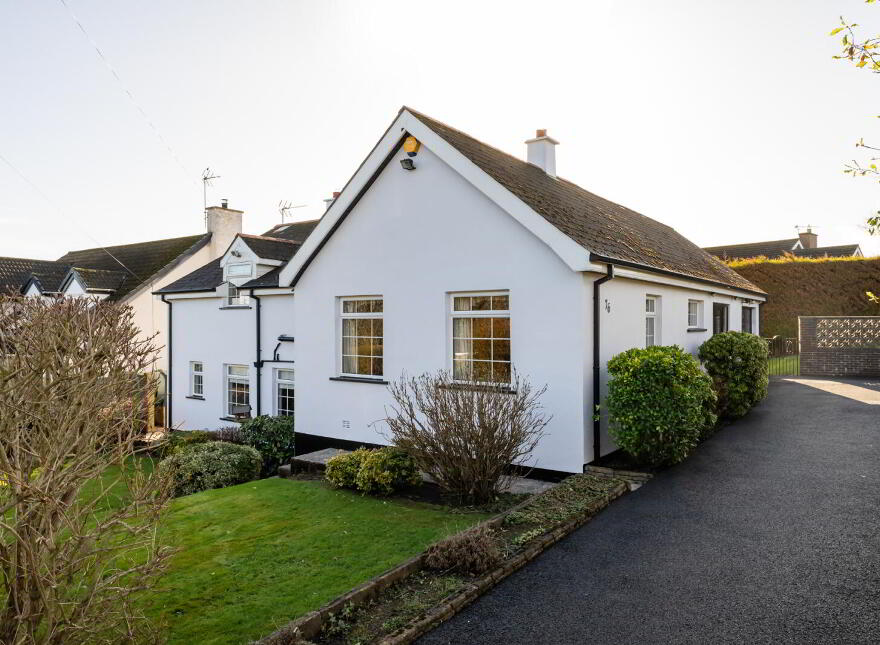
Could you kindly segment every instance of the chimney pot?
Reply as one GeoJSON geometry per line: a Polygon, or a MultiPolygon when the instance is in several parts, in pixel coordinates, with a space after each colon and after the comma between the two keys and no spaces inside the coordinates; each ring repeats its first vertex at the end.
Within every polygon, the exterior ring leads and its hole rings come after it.
{"type": "Polygon", "coordinates": [[[338,198],[341,193],[338,191],[334,191],[332,194],[332,198],[334,199],[338,198]]]}
{"type": "Polygon", "coordinates": [[[228,199],[221,199],[221,207],[224,208],[228,208],[228,199]]]}
{"type": "Polygon", "coordinates": [[[547,136],[547,130],[545,129],[537,129],[536,132],[536,137],[538,138],[547,136]]]}

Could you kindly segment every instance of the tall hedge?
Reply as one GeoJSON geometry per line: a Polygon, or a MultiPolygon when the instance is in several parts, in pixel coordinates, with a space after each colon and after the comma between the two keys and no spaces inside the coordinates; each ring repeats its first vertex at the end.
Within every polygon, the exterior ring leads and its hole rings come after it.
{"type": "Polygon", "coordinates": [[[765,337],[777,335],[794,338],[798,335],[797,316],[845,316],[878,315],[878,307],[864,296],[866,291],[880,292],[880,258],[829,258],[825,259],[787,258],[770,260],[762,258],[730,262],[731,268],[767,292],[770,298],[761,307],[761,335],[765,337]]]}
{"type": "Polygon", "coordinates": [[[767,396],[769,381],[768,370],[769,354],[767,342],[754,334],[734,331],[729,331],[715,335],[700,346],[699,357],[713,381],[718,397],[718,415],[730,418],[737,418],[743,416],[757,403],[767,396]]]}
{"type": "Polygon", "coordinates": [[[609,391],[606,403],[610,417],[610,432],[620,448],[640,462],[655,466],[676,463],[688,456],[700,440],[715,423],[714,405],[716,399],[709,377],[703,372],[695,359],[677,346],[656,346],[644,349],[634,348],[617,355],[608,363],[609,391]]]}

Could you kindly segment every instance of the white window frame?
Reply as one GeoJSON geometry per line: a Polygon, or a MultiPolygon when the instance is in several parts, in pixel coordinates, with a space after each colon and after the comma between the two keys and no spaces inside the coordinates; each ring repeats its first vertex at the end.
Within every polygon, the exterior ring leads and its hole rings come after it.
{"type": "Polygon", "coordinates": [[[250,405],[250,375],[249,366],[242,364],[225,364],[223,369],[224,379],[223,378],[224,392],[223,398],[224,404],[224,417],[234,417],[231,408],[233,404],[239,405],[243,403],[234,403],[230,401],[230,383],[237,383],[247,385],[248,400],[244,404],[250,405]],[[246,372],[247,376],[231,374],[232,368],[243,368],[246,372]]]}
{"type": "Polygon", "coordinates": [[[688,329],[699,329],[704,328],[704,300],[688,299],[688,309],[687,314],[688,318],[687,325],[688,329]],[[695,320],[692,324],[691,317],[691,306],[696,304],[696,313],[695,320]]]}
{"type": "Polygon", "coordinates": [[[748,333],[755,334],[755,323],[757,308],[753,306],[748,305],[744,305],[740,308],[742,309],[740,320],[741,318],[741,326],[742,324],[742,313],[746,310],[750,310],[750,329],[747,330],[743,329],[740,330],[748,333]]]}
{"type": "Polygon", "coordinates": [[[227,278],[234,278],[251,277],[253,273],[253,263],[249,262],[242,262],[240,263],[226,264],[226,274],[227,278]],[[246,272],[237,273],[232,270],[240,268],[242,267],[246,268],[246,272]]]}
{"type": "MultiPolygon", "coordinates": [[[[447,354],[448,358],[447,367],[455,382],[466,384],[499,385],[510,385],[510,377],[505,381],[477,381],[470,379],[462,379],[456,378],[455,367],[456,354],[455,349],[455,320],[464,318],[468,319],[483,318],[506,318],[508,322],[508,334],[507,338],[492,335],[485,340],[492,341],[507,341],[509,346],[509,361],[495,361],[493,355],[489,363],[507,363],[509,374],[513,371],[512,330],[511,311],[510,307],[511,297],[509,289],[492,291],[452,292],[448,294],[448,347],[447,354]],[[455,311],[455,299],[465,297],[494,297],[507,297],[507,309],[467,310],[455,311]]],[[[465,359],[474,362],[475,358],[465,359]]]]}
{"type": "Polygon", "coordinates": [[[295,416],[295,375],[294,368],[291,367],[275,368],[274,411],[276,416],[295,416]],[[289,386],[289,389],[293,391],[293,406],[289,410],[289,414],[282,411],[281,398],[281,390],[283,386],[289,386]],[[287,372],[291,372],[290,377],[285,374],[287,372]]]}
{"type": "Polygon", "coordinates": [[[662,344],[661,335],[661,308],[660,306],[661,300],[660,296],[646,294],[645,299],[645,347],[658,346],[662,344]],[[653,327],[652,334],[648,335],[648,321],[653,320],[653,327]]]}
{"type": "Polygon", "coordinates": [[[189,392],[190,396],[195,397],[204,398],[204,361],[190,361],[190,377],[189,381],[190,385],[189,392]],[[198,388],[196,385],[196,377],[199,377],[198,384],[198,388]],[[199,369],[195,369],[197,365],[199,369]]]}
{"type": "Polygon", "coordinates": [[[249,294],[242,294],[238,287],[231,282],[227,282],[226,287],[226,292],[224,298],[224,307],[250,307],[250,298],[249,294]]]}
{"type": "Polygon", "coordinates": [[[384,297],[379,295],[371,296],[344,296],[338,297],[337,309],[338,313],[337,318],[337,372],[340,377],[350,378],[380,380],[384,379],[385,340],[384,327],[384,297]],[[344,341],[345,337],[354,338],[376,338],[381,339],[382,349],[381,355],[371,355],[371,365],[370,374],[355,372],[348,372],[344,370],[346,356],[361,358],[356,354],[344,354],[344,341]],[[344,336],[345,320],[378,320],[382,321],[382,328],[381,335],[372,335],[375,331],[371,331],[371,336],[344,336]],[[377,301],[382,303],[382,312],[344,312],[345,304],[349,302],[363,302],[366,301],[377,301]],[[374,368],[374,363],[376,359],[382,360],[382,364],[379,374],[373,374],[374,368]]]}

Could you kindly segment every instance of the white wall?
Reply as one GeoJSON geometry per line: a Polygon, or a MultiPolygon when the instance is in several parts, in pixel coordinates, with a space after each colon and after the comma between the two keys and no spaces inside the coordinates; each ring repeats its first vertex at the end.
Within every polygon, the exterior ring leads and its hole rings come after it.
{"type": "MultiPolygon", "coordinates": [[[[601,349],[600,353],[601,389],[603,402],[607,392],[607,363],[614,356],[621,352],[634,347],[645,347],[646,340],[645,311],[645,300],[647,296],[657,296],[657,324],[658,334],[655,342],[659,345],[677,345],[696,357],[700,345],[712,336],[713,325],[712,312],[714,303],[728,304],[729,308],[729,331],[741,331],[743,298],[711,291],[712,287],[699,287],[688,288],[618,277],[601,285],[600,300],[601,349]],[[688,331],[688,300],[698,300],[703,302],[703,317],[701,327],[704,331],[688,331]]],[[[606,454],[616,448],[607,432],[607,414],[602,410],[601,454],[606,454]]],[[[584,274],[592,295],[592,282],[600,276],[584,274]]],[[[592,457],[592,434],[588,439],[587,454],[592,457]]],[[[755,324],[758,325],[758,306],[754,303],[755,313],[755,324]]]]}
{"type": "Polygon", "coordinates": [[[383,443],[382,424],[373,424],[383,418],[390,398],[382,385],[331,381],[338,373],[337,296],[380,295],[384,298],[384,370],[386,379],[396,379],[404,370],[414,374],[450,367],[448,293],[457,291],[510,290],[512,363],[536,385],[550,384],[542,402],[554,417],[535,455],[534,466],[579,472],[584,462],[584,378],[586,294],[581,275],[568,269],[552,251],[424,147],[415,160],[417,170],[407,173],[394,158],[321,251],[296,286],[297,328],[297,429],[301,432],[358,441],[383,443]]]}
{"type": "MultiPolygon", "coordinates": [[[[175,427],[186,429],[214,429],[235,424],[224,419],[224,370],[226,364],[237,364],[249,366],[252,414],[257,414],[255,348],[256,303],[244,308],[220,308],[224,299],[213,294],[209,296],[190,299],[177,299],[173,301],[173,335],[174,341],[172,391],[173,401],[172,422],[175,427]],[[191,361],[203,362],[204,369],[204,400],[190,398],[189,367],[191,361]]],[[[293,294],[261,296],[262,356],[264,360],[272,359],[278,335],[294,335],[293,294]]],[[[265,414],[274,414],[274,385],[273,370],[278,367],[293,367],[288,363],[266,363],[262,370],[261,412],[265,414]]],[[[279,349],[279,359],[293,360],[293,344],[285,341],[279,349]]]]}

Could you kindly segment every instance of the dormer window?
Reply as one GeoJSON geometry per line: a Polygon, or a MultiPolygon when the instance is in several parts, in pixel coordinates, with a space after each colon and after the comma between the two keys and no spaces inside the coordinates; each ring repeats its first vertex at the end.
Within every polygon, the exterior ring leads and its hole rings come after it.
{"type": "Polygon", "coordinates": [[[244,277],[250,277],[252,274],[252,263],[236,263],[234,264],[227,264],[226,269],[228,279],[229,278],[244,277]]]}

